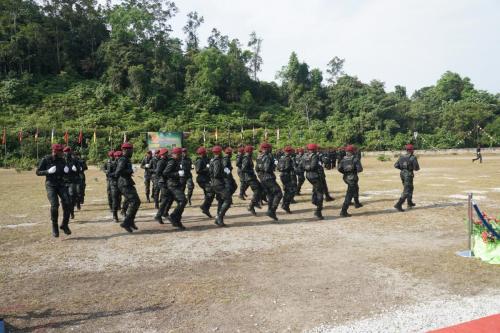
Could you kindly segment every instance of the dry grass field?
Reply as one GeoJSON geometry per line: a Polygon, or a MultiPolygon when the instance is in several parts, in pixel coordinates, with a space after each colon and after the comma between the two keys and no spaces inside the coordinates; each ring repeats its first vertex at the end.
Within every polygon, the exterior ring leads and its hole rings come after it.
{"type": "MultiPolygon", "coordinates": [[[[272,223],[261,210],[255,218],[246,211],[246,203],[236,198],[226,218],[227,228],[218,228],[199,211],[201,192],[196,188],[192,207],[187,208],[184,215],[186,231],[180,232],[168,224],[160,225],[153,221],[154,207],[143,200],[137,219],[139,231],[129,234],[112,221],[106,203],[105,178],[102,172],[94,168],[88,171],[86,203],[70,224],[73,234],[54,239],[50,236],[49,208],[42,177],[36,177],[34,171],[18,173],[13,170],[0,170],[0,312],[12,331],[65,332],[267,332],[335,331],[335,327],[417,306],[424,307],[434,301],[458,300],[479,297],[483,303],[500,297],[500,267],[456,256],[455,251],[466,249],[466,194],[472,191],[481,208],[491,214],[500,215],[500,155],[486,155],[483,164],[472,164],[469,156],[449,155],[420,158],[421,171],[416,175],[414,200],[418,207],[401,214],[392,208],[402,188],[394,162],[381,162],[372,157],[363,159],[365,171],[360,176],[362,209],[351,208],[352,218],[338,218],[345,188],[338,171],[328,171],[328,182],[336,200],[325,204],[325,221],[315,221],[310,200],[311,186],[306,182],[303,194],[293,208],[290,216],[279,210],[279,223],[272,223]]],[[[140,195],[143,199],[142,170],[135,177],[140,195]]],[[[499,312],[498,303],[491,304],[491,313],[499,312]]],[[[414,332],[431,328],[415,324],[414,332]]]]}

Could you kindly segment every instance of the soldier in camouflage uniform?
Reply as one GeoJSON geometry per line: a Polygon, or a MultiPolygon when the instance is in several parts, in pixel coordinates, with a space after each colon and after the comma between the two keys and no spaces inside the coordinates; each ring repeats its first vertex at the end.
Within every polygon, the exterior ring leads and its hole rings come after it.
{"type": "Polygon", "coordinates": [[[59,144],[52,144],[52,155],[48,155],[41,159],[36,171],[37,176],[46,176],[45,187],[47,192],[47,196],[51,206],[50,211],[52,226],[52,237],[59,237],[58,219],[59,213],[59,202],[60,200],[63,210],[63,219],[60,228],[65,234],[70,235],[72,231],[69,229],[70,207],[71,203],[64,180],[64,176],[69,173],[70,167],[66,164],[63,153],[63,146],[59,144]]]}
{"type": "Polygon", "coordinates": [[[283,196],[282,190],[277,183],[274,172],[277,162],[271,152],[272,148],[271,144],[267,143],[262,143],[261,148],[262,152],[257,159],[255,169],[260,180],[262,187],[267,195],[268,207],[267,215],[274,220],[277,221],[276,211],[283,196]]]}
{"type": "Polygon", "coordinates": [[[312,192],[312,203],[316,206],[315,215],[319,220],[323,220],[322,212],[324,196],[324,185],[321,176],[322,170],[323,168],[321,164],[320,157],[318,153],[318,145],[313,143],[307,144],[308,153],[303,156],[302,158],[307,180],[310,182],[313,187],[312,192]]]}
{"type": "Polygon", "coordinates": [[[109,172],[109,180],[110,188],[112,199],[112,206],[113,220],[119,223],[118,212],[121,208],[122,195],[118,187],[118,179],[114,177],[114,173],[116,169],[117,162],[123,155],[122,151],[116,151],[112,154],[114,159],[110,162],[108,174],[109,172]]]}
{"type": "Polygon", "coordinates": [[[243,157],[245,153],[244,150],[244,146],[239,146],[238,151],[236,158],[237,175],[238,174],[240,180],[240,184],[239,199],[244,200],[246,200],[246,191],[248,187],[247,182],[246,184],[243,180],[243,175],[242,170],[241,170],[243,157]]]}
{"type": "Polygon", "coordinates": [[[257,179],[254,169],[253,156],[253,146],[247,145],[244,150],[245,153],[242,159],[242,168],[241,166],[243,181],[242,187],[243,186],[252,188],[253,194],[248,210],[252,213],[252,215],[256,216],[255,207],[261,208],[260,204],[261,190],[261,185],[257,179]]]}
{"type": "Polygon", "coordinates": [[[221,227],[226,226],[223,220],[226,213],[232,203],[232,185],[230,179],[231,170],[225,165],[222,156],[222,146],[215,146],[211,149],[214,156],[210,161],[209,168],[211,183],[211,190],[215,195],[218,202],[218,209],[217,216],[215,220],[215,224],[221,227]]]}
{"type": "Polygon", "coordinates": [[[135,183],[132,178],[134,172],[132,167],[131,158],[133,154],[133,144],[126,142],[121,145],[123,155],[118,159],[113,176],[117,181],[118,187],[119,190],[124,197],[127,204],[127,208],[124,219],[120,226],[130,233],[138,229],[135,223],[135,217],[141,203],[139,196],[135,187],[135,183]]]}
{"type": "MultiPolygon", "coordinates": [[[[338,171],[343,174],[343,179],[347,186],[347,190],[345,198],[340,215],[342,217],[347,217],[351,216],[348,212],[349,205],[352,199],[359,197],[359,187],[358,182],[359,180],[358,173],[362,172],[363,170],[361,163],[358,158],[354,155],[355,149],[353,145],[348,145],[345,149],[346,155],[340,162],[338,165],[338,171]]],[[[356,209],[357,208],[361,207],[358,200],[355,205],[356,209]]]]}
{"type": "Polygon", "coordinates": [[[80,205],[84,204],[86,185],[86,177],[85,173],[88,169],[87,163],[86,163],[85,159],[81,157],[80,153],[78,151],[74,153],[74,157],[78,164],[78,175],[79,181],[77,187],[78,200],[77,205],[77,209],[80,210],[80,205]]]}
{"type": "Polygon", "coordinates": [[[232,196],[236,191],[238,187],[236,182],[232,174],[233,167],[232,166],[232,155],[233,151],[231,147],[226,147],[224,151],[225,154],[223,158],[223,166],[231,171],[226,177],[226,185],[230,190],[232,196]]]}
{"type": "Polygon", "coordinates": [[[140,167],[145,170],[144,171],[144,176],[145,192],[146,198],[148,203],[150,203],[150,195],[151,191],[150,188],[153,171],[154,170],[152,164],[153,157],[151,151],[148,151],[142,161],[140,167]]]}
{"type": "Polygon", "coordinates": [[[282,209],[289,214],[291,214],[290,205],[296,192],[297,188],[297,179],[295,174],[294,165],[294,161],[292,155],[294,152],[293,148],[287,145],[284,149],[284,153],[281,157],[278,162],[278,171],[280,171],[280,178],[284,188],[284,193],[282,205],[282,209]]]}
{"type": "Polygon", "coordinates": [[[79,163],[73,156],[71,148],[67,146],[63,149],[64,153],[66,164],[69,168],[69,172],[64,174],[64,181],[68,190],[68,194],[70,199],[70,215],[71,219],[74,219],[74,214],[75,206],[77,205],[79,206],[78,190],[77,188],[79,184],[80,180],[78,172],[79,163]]]}
{"type": "Polygon", "coordinates": [[[414,175],[414,171],[419,171],[420,169],[417,158],[414,155],[414,149],[413,145],[409,144],[405,146],[407,153],[400,156],[394,167],[401,170],[400,175],[404,188],[403,192],[399,200],[394,207],[399,211],[404,211],[402,205],[406,200],[408,208],[416,206],[412,199],[414,187],[413,184],[414,175]]]}
{"type": "Polygon", "coordinates": [[[199,147],[197,150],[198,157],[195,162],[195,170],[197,174],[196,182],[202,189],[204,194],[204,198],[203,202],[200,207],[203,213],[210,218],[213,216],[210,213],[210,208],[215,197],[211,190],[210,183],[210,178],[209,165],[210,161],[207,155],[206,149],[203,147],[199,147]]]}
{"type": "Polygon", "coordinates": [[[168,216],[168,218],[174,227],[184,230],[185,228],[181,221],[183,212],[187,202],[182,183],[181,178],[185,176],[185,170],[181,169],[182,148],[176,146],[172,151],[172,155],[170,159],[169,158],[167,164],[162,174],[167,182],[167,188],[177,205],[173,213],[168,216]]]}
{"type": "Polygon", "coordinates": [[[107,194],[109,210],[112,212],[113,210],[113,199],[111,189],[110,175],[111,173],[111,165],[114,161],[114,150],[112,150],[108,152],[108,159],[105,164],[103,168],[106,176],[107,190],[107,194]]]}
{"type": "Polygon", "coordinates": [[[303,163],[304,152],[304,148],[297,148],[297,153],[294,158],[294,167],[295,173],[297,177],[297,189],[296,194],[299,195],[301,194],[301,189],[305,180],[305,171],[303,163]]]}
{"type": "MultiPolygon", "coordinates": [[[[161,186],[159,186],[159,182],[161,175],[156,174],[156,173],[157,172],[153,171],[152,176],[152,192],[154,204],[155,208],[158,209],[159,207],[160,196],[161,186]]],[[[154,155],[151,161],[150,166],[152,170],[157,170],[157,165],[156,165],[160,158],[159,154],[159,150],[156,150],[154,155]]]]}
{"type": "Polygon", "coordinates": [[[158,152],[159,159],[155,162],[156,168],[154,171],[155,174],[158,175],[157,181],[157,185],[161,188],[161,194],[159,206],[157,213],[155,216],[155,220],[160,224],[164,224],[162,217],[163,216],[167,206],[172,200],[172,195],[168,189],[166,176],[164,178],[163,174],[168,162],[168,149],[162,147],[158,152]]]}

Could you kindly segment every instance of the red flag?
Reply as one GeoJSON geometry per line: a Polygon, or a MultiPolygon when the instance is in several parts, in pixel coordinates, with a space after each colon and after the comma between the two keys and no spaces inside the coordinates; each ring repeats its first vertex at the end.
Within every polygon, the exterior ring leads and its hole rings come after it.
{"type": "Polygon", "coordinates": [[[78,138],[78,144],[82,144],[83,140],[83,135],[82,130],[80,130],[78,138]]]}
{"type": "Polygon", "coordinates": [[[5,126],[3,130],[2,141],[2,145],[6,145],[6,130],[5,126]]]}
{"type": "Polygon", "coordinates": [[[18,133],[18,137],[19,143],[22,143],[23,135],[22,129],[20,129],[20,131],[18,133]]]}
{"type": "Polygon", "coordinates": [[[69,135],[67,130],[66,129],[64,136],[64,140],[66,145],[68,145],[69,139],[69,135]]]}

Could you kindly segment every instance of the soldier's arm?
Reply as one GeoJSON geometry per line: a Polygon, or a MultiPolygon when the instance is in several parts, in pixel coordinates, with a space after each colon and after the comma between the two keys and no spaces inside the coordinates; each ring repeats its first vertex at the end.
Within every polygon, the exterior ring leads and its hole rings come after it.
{"type": "Polygon", "coordinates": [[[399,157],[398,159],[394,165],[395,168],[400,169],[401,169],[399,157]]]}
{"type": "Polygon", "coordinates": [[[173,178],[177,178],[178,176],[178,174],[175,165],[175,161],[173,160],[169,160],[165,168],[162,173],[162,174],[164,177],[173,178]]]}
{"type": "Polygon", "coordinates": [[[115,178],[121,177],[120,176],[123,172],[124,174],[125,166],[125,160],[123,159],[119,159],[117,162],[116,168],[112,176],[115,178]]]}
{"type": "Polygon", "coordinates": [[[200,172],[202,169],[202,161],[201,159],[197,159],[195,162],[195,169],[196,173],[200,173],[200,172]]]}
{"type": "Polygon", "coordinates": [[[343,174],[344,174],[344,169],[342,161],[339,161],[338,166],[338,171],[343,174]]]}
{"type": "Polygon", "coordinates": [[[220,160],[215,160],[213,164],[213,174],[217,176],[218,176],[222,173],[223,165],[222,161],[220,160]]]}
{"type": "Polygon", "coordinates": [[[319,156],[317,155],[313,155],[315,156],[312,156],[309,170],[305,169],[308,171],[316,171],[319,167],[319,156]]]}
{"type": "Polygon", "coordinates": [[[356,165],[357,172],[359,173],[363,172],[363,168],[360,160],[359,159],[355,162],[357,162],[356,165]]]}
{"type": "Polygon", "coordinates": [[[140,168],[141,167],[143,169],[145,169],[146,162],[146,158],[144,158],[141,162],[140,168]]]}
{"type": "Polygon", "coordinates": [[[39,176],[45,176],[48,174],[47,169],[47,162],[45,158],[42,158],[36,170],[36,175],[39,176]]]}
{"type": "Polygon", "coordinates": [[[420,169],[418,161],[416,157],[414,157],[414,163],[413,167],[414,171],[419,171],[420,169]]]}

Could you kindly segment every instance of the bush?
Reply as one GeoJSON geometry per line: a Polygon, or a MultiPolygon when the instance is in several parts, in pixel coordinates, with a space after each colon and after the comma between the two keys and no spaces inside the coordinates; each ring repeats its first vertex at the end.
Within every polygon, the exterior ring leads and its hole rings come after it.
{"type": "Polygon", "coordinates": [[[383,162],[391,161],[391,157],[387,155],[383,154],[381,154],[377,156],[377,160],[383,162]]]}

